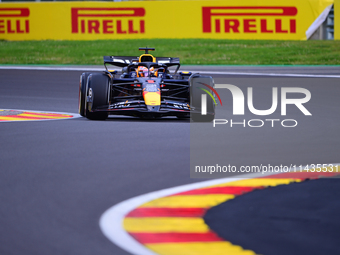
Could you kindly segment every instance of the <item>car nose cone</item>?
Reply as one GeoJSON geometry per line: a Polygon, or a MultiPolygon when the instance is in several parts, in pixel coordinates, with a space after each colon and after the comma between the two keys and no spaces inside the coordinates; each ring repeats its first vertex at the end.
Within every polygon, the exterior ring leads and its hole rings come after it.
{"type": "Polygon", "coordinates": [[[147,110],[149,111],[153,111],[153,112],[161,110],[160,109],[160,105],[147,105],[147,110]]]}

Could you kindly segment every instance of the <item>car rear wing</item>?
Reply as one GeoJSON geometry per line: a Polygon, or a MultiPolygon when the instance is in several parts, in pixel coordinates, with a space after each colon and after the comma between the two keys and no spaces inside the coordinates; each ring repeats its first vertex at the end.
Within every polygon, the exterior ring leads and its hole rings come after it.
{"type": "Polygon", "coordinates": [[[156,57],[156,61],[159,63],[164,64],[172,63],[170,64],[178,64],[180,63],[180,59],[179,58],[163,57],[156,57]]]}
{"type": "Polygon", "coordinates": [[[132,63],[134,62],[138,62],[138,58],[137,57],[127,56],[122,57],[120,56],[104,56],[104,65],[107,64],[111,64],[119,67],[123,67],[127,66],[132,63]]]}
{"type": "MultiPolygon", "coordinates": [[[[139,63],[139,61],[138,57],[126,56],[104,56],[104,65],[107,72],[109,71],[107,65],[108,64],[115,66],[121,67],[123,68],[128,66],[132,64],[133,63],[139,63]]],[[[179,58],[163,57],[157,57],[155,63],[151,62],[143,62],[148,66],[153,64],[157,64],[166,66],[168,67],[175,66],[177,67],[175,71],[174,70],[174,74],[176,74],[180,67],[180,63],[179,58]]]]}
{"type": "MultiPolygon", "coordinates": [[[[123,67],[127,66],[130,64],[134,62],[138,62],[139,61],[138,57],[126,56],[104,56],[104,65],[107,64],[116,65],[114,66],[123,67]]],[[[161,64],[179,64],[180,62],[179,58],[163,57],[156,57],[156,62],[157,62],[161,64]]]]}

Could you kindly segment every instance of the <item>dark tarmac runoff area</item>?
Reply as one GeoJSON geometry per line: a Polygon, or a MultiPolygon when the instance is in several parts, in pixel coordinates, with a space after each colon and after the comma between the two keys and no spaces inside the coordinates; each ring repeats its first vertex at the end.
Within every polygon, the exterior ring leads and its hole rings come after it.
{"type": "Polygon", "coordinates": [[[311,254],[340,254],[340,222],[339,218],[340,202],[339,196],[340,192],[340,180],[337,178],[331,179],[325,179],[312,180],[253,191],[237,198],[223,203],[209,210],[205,216],[204,219],[211,229],[221,237],[237,245],[241,246],[245,249],[250,249],[259,254],[292,255],[311,254]]]}
{"type": "MultiPolygon", "coordinates": [[[[68,120],[7,122],[0,123],[0,255],[123,255],[130,254],[108,240],[103,234],[99,226],[99,218],[109,208],[125,200],[150,192],[206,180],[205,178],[190,178],[190,160],[192,151],[201,165],[227,161],[234,166],[267,164],[276,165],[298,165],[339,163],[340,147],[339,129],[340,125],[340,67],[222,67],[182,66],[181,71],[199,71],[212,76],[217,84],[232,84],[239,87],[246,95],[247,87],[254,87],[254,106],[259,109],[269,109],[271,100],[271,87],[301,87],[310,90],[311,100],[305,105],[313,116],[305,116],[294,106],[287,107],[287,119],[297,119],[299,123],[296,128],[272,127],[268,125],[262,128],[231,128],[226,125],[217,126],[216,131],[202,136],[196,141],[191,141],[191,125],[189,121],[170,118],[151,120],[120,116],[113,116],[105,121],[91,121],[84,118],[76,118],[68,120]],[[191,148],[200,144],[213,145],[225,153],[212,155],[206,163],[206,152],[191,148]],[[268,76],[265,74],[304,74],[308,76],[268,76]]],[[[227,240],[263,255],[298,254],[339,254],[340,227],[339,178],[322,179],[258,190],[241,196],[209,210],[205,218],[211,228],[227,240]]],[[[10,109],[78,113],[78,100],[79,78],[84,67],[77,67],[69,72],[65,66],[59,70],[23,70],[0,67],[0,109],[10,109]]],[[[219,90],[224,104],[216,106],[216,115],[224,119],[232,119],[232,99],[226,90],[219,90]]],[[[266,117],[252,115],[246,110],[244,119],[265,119],[266,117]]],[[[271,118],[283,118],[278,110],[271,118]]],[[[100,67],[86,67],[98,70],[100,67]]]]}

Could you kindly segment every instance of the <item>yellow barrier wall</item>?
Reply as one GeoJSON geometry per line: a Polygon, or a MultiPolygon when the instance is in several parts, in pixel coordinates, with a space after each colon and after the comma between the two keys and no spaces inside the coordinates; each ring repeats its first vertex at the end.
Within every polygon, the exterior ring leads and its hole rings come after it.
{"type": "Polygon", "coordinates": [[[340,0],[335,0],[334,3],[334,40],[340,40],[340,16],[337,15],[340,15],[340,0]]]}
{"type": "MultiPolygon", "coordinates": [[[[165,1],[121,2],[51,2],[29,3],[0,3],[0,39],[13,40],[87,40],[110,39],[155,38],[205,38],[228,39],[249,39],[306,40],[305,32],[326,7],[332,4],[335,0],[287,0],[283,1],[265,0],[249,0],[237,1],[227,0],[223,1],[165,1]]],[[[339,39],[339,32],[336,38],[339,39]]]]}

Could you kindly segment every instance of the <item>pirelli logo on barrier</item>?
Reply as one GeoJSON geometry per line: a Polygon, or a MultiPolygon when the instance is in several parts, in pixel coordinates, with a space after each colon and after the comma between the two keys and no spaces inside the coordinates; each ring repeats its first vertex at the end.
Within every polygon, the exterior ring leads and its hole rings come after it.
{"type": "Polygon", "coordinates": [[[203,29],[203,33],[257,33],[280,34],[295,34],[297,26],[295,16],[297,15],[298,11],[296,7],[266,7],[248,6],[232,7],[223,6],[219,7],[202,7],[203,29]]]}
{"type": "Polygon", "coordinates": [[[29,18],[30,12],[29,8],[0,8],[0,34],[27,34],[30,32],[29,21],[28,16],[29,18]]]}
{"type": "Polygon", "coordinates": [[[145,8],[136,8],[71,8],[72,34],[136,34],[141,34],[145,33],[145,8]]]}
{"type": "MultiPolygon", "coordinates": [[[[181,8],[176,1],[144,1],[142,5],[140,1],[83,1],[25,2],[0,2],[0,40],[84,40],[158,38],[162,39],[173,38],[237,39],[252,40],[256,39],[273,40],[307,40],[307,33],[313,25],[321,17],[326,9],[334,3],[335,13],[340,4],[340,0],[261,0],[260,6],[258,0],[244,0],[238,3],[232,0],[197,0],[193,1],[180,1],[181,8]],[[171,22],[164,16],[171,17],[171,22]],[[189,18],[188,10],[191,10],[189,18]]],[[[340,33],[337,28],[340,20],[335,18],[335,39],[340,40],[340,33]]]]}

